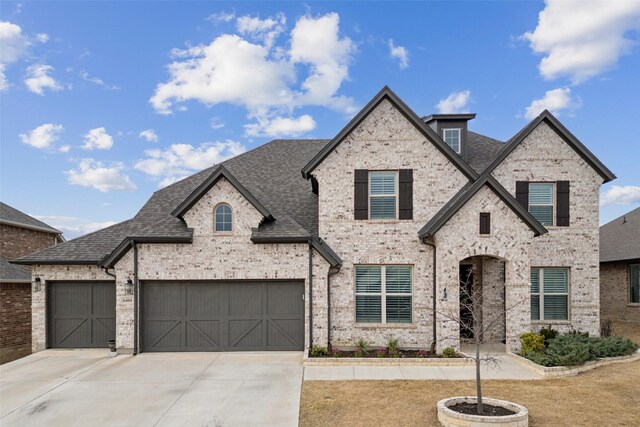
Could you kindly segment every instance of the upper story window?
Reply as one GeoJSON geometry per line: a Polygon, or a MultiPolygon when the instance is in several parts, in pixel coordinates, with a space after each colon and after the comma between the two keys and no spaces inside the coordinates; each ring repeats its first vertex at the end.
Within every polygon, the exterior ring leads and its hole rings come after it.
{"type": "Polygon", "coordinates": [[[232,226],[232,211],[230,206],[226,204],[221,204],[216,207],[215,212],[215,232],[231,232],[233,227],[232,226]]]}
{"type": "Polygon", "coordinates": [[[529,183],[529,192],[528,201],[529,211],[535,219],[539,221],[542,225],[549,226],[554,226],[554,183],[529,183]]]}
{"type": "Polygon", "coordinates": [[[443,129],[443,139],[456,153],[460,154],[461,150],[460,151],[461,141],[461,129],[443,129]]]}
{"type": "Polygon", "coordinates": [[[369,171],[369,219],[397,219],[398,179],[398,171],[369,171]]]}
{"type": "Polygon", "coordinates": [[[640,264],[633,264],[629,266],[629,303],[634,304],[640,304],[640,264]]]}

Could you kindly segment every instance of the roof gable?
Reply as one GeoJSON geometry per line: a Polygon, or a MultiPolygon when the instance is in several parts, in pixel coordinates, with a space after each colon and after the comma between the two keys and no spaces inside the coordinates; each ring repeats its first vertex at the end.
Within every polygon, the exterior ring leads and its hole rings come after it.
{"type": "Polygon", "coordinates": [[[432,218],[427,223],[418,233],[421,239],[433,236],[482,188],[486,185],[533,231],[536,236],[547,233],[547,231],[528,211],[521,206],[497,180],[490,175],[487,174],[480,177],[477,181],[468,184],[464,187],[432,218]]]}
{"type": "Polygon", "coordinates": [[[328,144],[305,165],[301,171],[304,178],[309,179],[312,173],[326,158],[349,134],[353,130],[362,123],[365,118],[385,99],[386,99],[412,124],[430,141],[468,178],[474,180],[478,177],[478,174],[455,153],[446,144],[435,131],[425,124],[423,120],[410,109],[389,87],[385,86],[338,134],[335,138],[331,140],[328,144]]]}
{"type": "Polygon", "coordinates": [[[533,120],[521,130],[510,140],[491,164],[487,168],[484,173],[490,173],[498,167],[509,155],[509,154],[514,151],[543,121],[560,136],[563,140],[567,144],[604,179],[604,183],[614,180],[616,176],[592,153],[556,118],[548,110],[544,110],[540,115],[533,120]]]}
{"type": "Polygon", "coordinates": [[[240,193],[268,220],[274,220],[273,216],[260,201],[243,186],[223,165],[219,165],[206,180],[195,189],[171,214],[176,217],[181,217],[199,200],[223,177],[240,193]]]}

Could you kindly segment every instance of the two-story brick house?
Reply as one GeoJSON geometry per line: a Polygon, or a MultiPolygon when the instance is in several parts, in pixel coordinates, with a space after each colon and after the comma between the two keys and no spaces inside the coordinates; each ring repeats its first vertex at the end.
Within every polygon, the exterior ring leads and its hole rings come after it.
{"type": "Polygon", "coordinates": [[[34,351],[50,347],[103,346],[114,337],[119,351],[186,351],[301,350],[313,344],[346,348],[362,337],[375,345],[384,345],[390,337],[399,338],[402,347],[420,348],[456,346],[470,333],[459,326],[461,273],[473,271],[473,285],[482,289],[482,318],[501,318],[481,338],[505,341],[509,350],[518,349],[518,334],[550,323],[563,330],[578,329],[599,334],[598,229],[598,201],[600,185],[616,177],[546,110],[505,144],[467,130],[473,114],[418,116],[386,87],[332,140],[275,140],[156,192],[133,219],[19,260],[34,267],[34,276],[43,282],[42,290],[33,294],[34,351]]]}
{"type": "Polygon", "coordinates": [[[60,231],[0,201],[0,362],[9,361],[30,353],[31,349],[31,270],[27,267],[11,264],[9,261],[60,243],[63,239],[60,231]]]}

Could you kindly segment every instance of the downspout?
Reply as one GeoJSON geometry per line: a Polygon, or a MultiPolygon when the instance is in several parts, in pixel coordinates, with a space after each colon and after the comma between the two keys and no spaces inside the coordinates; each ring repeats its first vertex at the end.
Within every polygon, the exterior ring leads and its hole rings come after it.
{"type": "Polygon", "coordinates": [[[311,239],[308,241],[309,251],[309,263],[308,280],[309,286],[308,291],[309,299],[308,303],[309,307],[309,351],[311,351],[313,344],[313,306],[312,302],[313,298],[313,272],[312,249],[312,244],[311,239]]]}
{"type": "Polygon", "coordinates": [[[331,267],[328,269],[326,283],[327,281],[327,348],[330,352],[332,348],[331,339],[331,276],[335,275],[340,271],[340,267],[335,268],[331,267]]]}
{"type": "Polygon", "coordinates": [[[111,273],[107,270],[110,270],[106,267],[102,267],[103,270],[105,274],[107,274],[109,276],[114,277],[112,278],[116,279],[116,275],[113,273],[111,273]]]}
{"type": "Polygon", "coordinates": [[[432,274],[433,278],[432,289],[432,300],[433,298],[432,307],[432,339],[431,346],[430,350],[432,354],[436,352],[436,346],[437,342],[436,338],[437,334],[437,328],[436,324],[437,318],[437,292],[436,288],[437,256],[436,247],[435,243],[430,242],[423,238],[423,243],[433,248],[433,259],[432,264],[433,270],[432,274]]]}
{"type": "Polygon", "coordinates": [[[139,290],[138,275],[138,253],[136,241],[132,240],[133,255],[134,261],[133,271],[134,277],[134,292],[133,296],[134,312],[134,341],[133,356],[137,355],[139,349],[138,346],[138,314],[139,310],[138,297],[139,290]]]}

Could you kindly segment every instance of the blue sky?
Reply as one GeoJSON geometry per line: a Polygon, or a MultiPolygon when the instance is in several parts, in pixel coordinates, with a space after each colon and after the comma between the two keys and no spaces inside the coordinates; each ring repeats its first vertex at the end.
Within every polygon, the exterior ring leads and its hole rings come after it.
{"type": "Polygon", "coordinates": [[[619,177],[603,187],[601,219],[604,223],[640,205],[639,140],[640,100],[640,2],[507,2],[302,2],[2,2],[0,32],[0,135],[0,200],[62,229],[68,238],[132,217],[156,189],[214,163],[277,138],[332,138],[383,85],[388,85],[418,114],[474,111],[478,117],[469,124],[472,130],[506,141],[544,108],[548,108],[619,177]]]}

